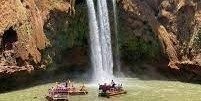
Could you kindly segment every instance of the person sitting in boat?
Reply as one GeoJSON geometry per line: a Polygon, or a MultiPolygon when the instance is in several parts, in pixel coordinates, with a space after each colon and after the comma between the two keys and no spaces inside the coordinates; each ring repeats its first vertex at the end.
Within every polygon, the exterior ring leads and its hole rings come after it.
{"type": "Polygon", "coordinates": [[[67,88],[70,87],[71,81],[69,79],[65,82],[66,84],[65,85],[67,88]]]}
{"type": "Polygon", "coordinates": [[[83,86],[82,84],[80,91],[86,91],[86,88],[83,82],[83,86]]]}
{"type": "Polygon", "coordinates": [[[104,85],[102,87],[102,92],[105,93],[107,92],[107,84],[105,82],[104,85]]]}
{"type": "Polygon", "coordinates": [[[56,86],[55,87],[56,89],[59,88],[60,83],[58,82],[56,82],[56,86]]]}
{"type": "Polygon", "coordinates": [[[65,86],[67,89],[67,91],[72,91],[71,84],[72,84],[70,80],[69,79],[64,83],[66,83],[65,86]]]}
{"type": "Polygon", "coordinates": [[[56,82],[56,89],[61,89],[66,88],[65,85],[65,84],[66,83],[56,82]]]}
{"type": "Polygon", "coordinates": [[[112,80],[111,83],[112,87],[115,88],[116,83],[112,80]]]}
{"type": "Polygon", "coordinates": [[[117,90],[120,91],[124,90],[123,89],[122,84],[118,84],[117,90]]]}
{"type": "Polygon", "coordinates": [[[74,83],[72,81],[71,85],[72,84],[71,88],[74,93],[76,90],[75,86],[74,88],[74,83]]]}

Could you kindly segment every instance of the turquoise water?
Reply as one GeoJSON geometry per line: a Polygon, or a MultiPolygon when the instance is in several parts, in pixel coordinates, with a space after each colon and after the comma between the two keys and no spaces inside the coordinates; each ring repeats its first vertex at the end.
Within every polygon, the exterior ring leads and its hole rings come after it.
{"type": "MultiPolygon", "coordinates": [[[[201,101],[201,95],[200,97],[201,91],[201,85],[197,84],[184,83],[180,82],[172,81],[164,81],[152,80],[146,81],[133,78],[127,78],[125,79],[120,79],[128,93],[124,95],[120,95],[109,98],[102,98],[97,96],[98,91],[96,85],[89,85],[91,84],[86,85],[88,88],[89,94],[87,95],[77,96],[73,96],[69,97],[69,101],[201,101]]],[[[48,83],[50,84],[46,84],[33,87],[21,90],[0,94],[0,101],[46,101],[44,97],[47,93],[48,88],[50,88],[55,83],[48,83]]]]}

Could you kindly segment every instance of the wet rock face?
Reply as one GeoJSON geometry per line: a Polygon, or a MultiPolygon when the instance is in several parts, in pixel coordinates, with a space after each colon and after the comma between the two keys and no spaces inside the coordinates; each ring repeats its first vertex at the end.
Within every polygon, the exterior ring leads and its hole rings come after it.
{"type": "Polygon", "coordinates": [[[136,26],[143,26],[142,22],[147,22],[149,26],[151,26],[152,31],[157,35],[163,47],[164,53],[167,54],[169,61],[169,67],[177,69],[186,69],[187,71],[191,71],[195,73],[200,74],[199,71],[201,70],[200,51],[200,27],[201,23],[200,16],[201,15],[200,11],[201,5],[200,7],[201,2],[198,0],[119,0],[119,5],[122,10],[126,14],[128,22],[132,22],[134,23],[129,25],[135,29],[136,26]]]}
{"type": "Polygon", "coordinates": [[[29,72],[35,70],[35,69],[44,68],[44,66],[42,62],[41,61],[41,55],[40,50],[45,49],[45,47],[49,44],[47,39],[44,33],[43,28],[45,22],[48,18],[48,15],[51,10],[59,10],[67,13],[73,10],[74,10],[72,3],[70,3],[74,0],[1,0],[0,3],[0,58],[0,76],[4,76],[8,74],[12,74],[20,71],[29,72]]]}

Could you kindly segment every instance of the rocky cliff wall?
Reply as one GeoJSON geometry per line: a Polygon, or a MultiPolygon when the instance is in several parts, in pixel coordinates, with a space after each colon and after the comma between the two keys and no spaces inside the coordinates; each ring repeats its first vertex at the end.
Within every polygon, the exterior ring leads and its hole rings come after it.
{"type": "MultiPolygon", "coordinates": [[[[124,13],[127,17],[127,20],[130,19],[130,21],[124,21],[127,22],[136,22],[130,25],[138,28],[138,26],[142,26],[146,23],[150,26],[152,31],[153,31],[160,41],[160,42],[163,47],[164,53],[168,55],[167,56],[169,60],[169,67],[180,70],[186,70],[197,74],[201,74],[200,72],[201,68],[200,69],[201,65],[200,42],[200,25],[201,23],[200,18],[201,14],[200,10],[201,6],[201,2],[198,0],[119,0],[118,2],[120,7],[124,13]]],[[[145,34],[147,33],[142,33],[145,34]]]]}
{"type": "Polygon", "coordinates": [[[30,72],[37,69],[44,68],[44,66],[41,60],[42,56],[40,51],[44,49],[49,44],[48,40],[45,35],[43,28],[45,22],[47,21],[48,17],[50,11],[57,10],[71,14],[74,13],[73,0],[1,0],[0,3],[0,58],[0,77],[5,76],[8,74],[13,74],[19,72],[30,72]]]}

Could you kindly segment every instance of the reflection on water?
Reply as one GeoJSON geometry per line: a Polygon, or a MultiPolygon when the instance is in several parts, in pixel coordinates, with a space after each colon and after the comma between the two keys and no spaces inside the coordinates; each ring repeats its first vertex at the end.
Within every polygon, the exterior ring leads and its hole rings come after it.
{"type": "MultiPolygon", "coordinates": [[[[98,90],[98,85],[94,84],[87,84],[86,86],[88,87],[89,93],[88,95],[78,96],[71,96],[69,100],[72,101],[201,101],[201,96],[200,98],[201,90],[201,85],[197,84],[192,84],[179,82],[171,81],[159,81],[155,80],[145,81],[132,78],[128,78],[124,79],[119,79],[118,83],[119,82],[122,82],[123,85],[128,92],[126,95],[120,95],[113,97],[109,98],[111,99],[106,98],[102,98],[97,96],[98,90]]],[[[47,92],[48,88],[55,84],[46,84],[44,85],[36,86],[31,88],[27,88],[27,89],[0,94],[0,101],[45,101],[44,97],[47,92]]]]}

